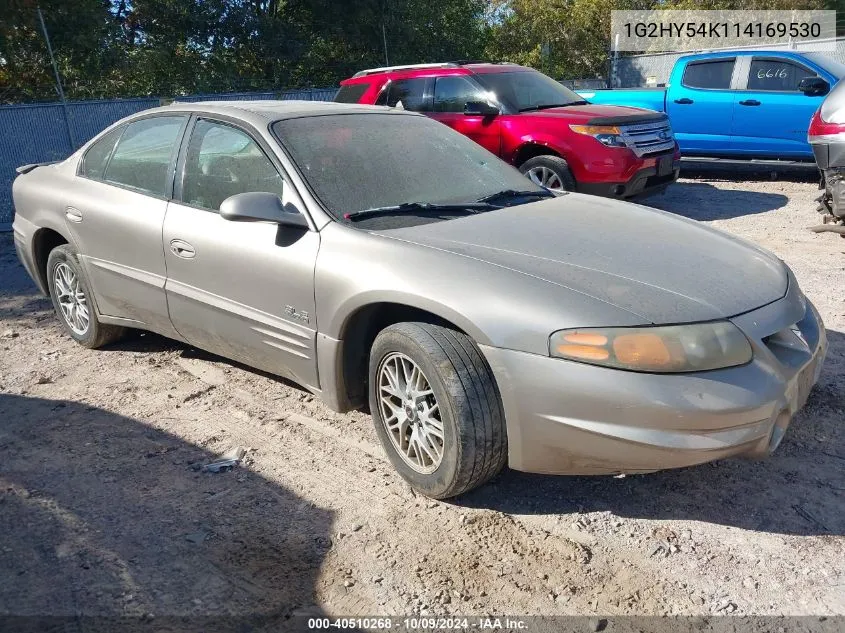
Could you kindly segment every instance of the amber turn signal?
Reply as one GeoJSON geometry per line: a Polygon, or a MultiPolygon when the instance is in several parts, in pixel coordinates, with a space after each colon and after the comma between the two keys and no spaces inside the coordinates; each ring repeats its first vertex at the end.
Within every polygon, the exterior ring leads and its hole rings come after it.
{"type": "Polygon", "coordinates": [[[585,360],[605,360],[609,358],[610,352],[606,349],[602,347],[597,347],[588,345],[566,344],[558,345],[558,352],[562,355],[573,358],[585,360]]]}
{"type": "Polygon", "coordinates": [[[654,334],[632,334],[617,336],[613,342],[613,350],[619,362],[630,365],[667,366],[671,365],[672,359],[671,353],[662,339],[654,334]]]}

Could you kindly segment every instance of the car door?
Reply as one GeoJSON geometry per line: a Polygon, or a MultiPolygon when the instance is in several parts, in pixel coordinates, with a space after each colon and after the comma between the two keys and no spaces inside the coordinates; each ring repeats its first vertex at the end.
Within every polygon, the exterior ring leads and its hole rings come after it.
{"type": "Polygon", "coordinates": [[[458,75],[436,77],[434,82],[431,117],[445,124],[470,138],[493,153],[499,156],[501,149],[501,123],[498,115],[463,114],[467,102],[487,102],[488,98],[485,90],[466,76],[458,75]]]}
{"type": "Polygon", "coordinates": [[[79,251],[79,256],[92,285],[92,290],[99,312],[107,317],[126,320],[127,325],[144,328],[169,336],[176,336],[169,319],[164,288],[166,276],[165,260],[162,250],[161,231],[173,182],[173,174],[178,146],[188,120],[188,115],[167,114],[142,118],[109,131],[88,148],[80,163],[77,178],[65,209],[67,226],[79,251]]]}
{"type": "Polygon", "coordinates": [[[733,136],[737,150],[747,154],[777,158],[812,158],[812,151],[807,141],[807,132],[812,115],[820,105],[825,96],[807,96],[797,88],[802,78],[819,76],[815,71],[797,61],[772,55],[756,55],[745,58],[744,80],[734,98],[734,111],[733,136]]]}
{"type": "Polygon", "coordinates": [[[314,290],[314,272],[320,237],[316,231],[261,222],[235,222],[224,219],[217,210],[227,197],[244,192],[270,192],[279,195],[283,203],[304,211],[303,203],[283,174],[269,147],[251,130],[231,121],[197,116],[180,153],[174,199],[167,208],[163,233],[167,271],[166,294],[172,322],[184,339],[201,348],[316,388],[319,384],[316,369],[316,330],[314,290]]]}
{"type": "Polygon", "coordinates": [[[720,58],[688,62],[682,74],[680,87],[670,86],[668,90],[666,108],[676,137],[683,152],[706,154],[730,153],[734,94],[732,87],[736,58],[720,58]]]}

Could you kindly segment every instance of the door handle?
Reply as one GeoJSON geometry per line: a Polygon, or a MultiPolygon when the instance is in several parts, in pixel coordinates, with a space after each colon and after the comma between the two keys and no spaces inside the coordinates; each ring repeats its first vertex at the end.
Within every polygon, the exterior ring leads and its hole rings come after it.
{"type": "Polygon", "coordinates": [[[761,102],[757,100],[751,99],[747,100],[739,101],[739,104],[745,106],[757,106],[761,105],[761,102]]]}
{"type": "Polygon", "coordinates": [[[691,99],[687,98],[682,98],[680,99],[676,99],[673,101],[677,104],[685,105],[692,104],[695,102],[691,99]]]}
{"type": "Polygon", "coordinates": [[[170,249],[173,254],[181,258],[189,259],[195,257],[195,252],[194,247],[182,240],[175,239],[170,242],[170,249]]]}
{"type": "Polygon", "coordinates": [[[73,207],[66,207],[66,217],[70,222],[78,223],[82,222],[83,218],[82,213],[77,209],[73,207]]]}

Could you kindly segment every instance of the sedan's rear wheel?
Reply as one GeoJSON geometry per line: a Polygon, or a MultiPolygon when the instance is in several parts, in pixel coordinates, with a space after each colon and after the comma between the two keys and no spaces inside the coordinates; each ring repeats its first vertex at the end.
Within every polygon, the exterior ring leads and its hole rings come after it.
{"type": "Polygon", "coordinates": [[[49,254],[47,265],[47,276],[49,292],[56,312],[69,335],[82,345],[89,348],[96,348],[117,340],[123,335],[125,328],[101,323],[93,303],[90,287],[72,248],[66,244],[57,247],[49,254]]]}
{"type": "Polygon", "coordinates": [[[400,323],[387,328],[378,335],[371,350],[369,376],[369,399],[376,430],[392,464],[414,489],[430,497],[445,498],[458,495],[482,484],[497,474],[506,463],[507,445],[504,417],[499,394],[490,368],[475,343],[464,334],[445,327],[424,323],[400,323]]]}

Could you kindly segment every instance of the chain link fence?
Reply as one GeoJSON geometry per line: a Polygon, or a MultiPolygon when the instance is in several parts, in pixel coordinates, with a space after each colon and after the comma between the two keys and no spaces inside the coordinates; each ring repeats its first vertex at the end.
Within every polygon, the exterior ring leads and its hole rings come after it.
{"type": "Polygon", "coordinates": [[[0,106],[0,129],[4,130],[0,138],[0,231],[10,231],[13,215],[11,186],[16,174],[15,169],[20,165],[64,159],[104,128],[118,120],[134,113],[174,101],[191,102],[213,100],[290,100],[331,101],[337,88],[321,88],[275,92],[264,92],[191,95],[172,99],[146,98],[68,102],[66,108],[60,103],[43,103],[0,106]]]}

